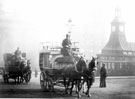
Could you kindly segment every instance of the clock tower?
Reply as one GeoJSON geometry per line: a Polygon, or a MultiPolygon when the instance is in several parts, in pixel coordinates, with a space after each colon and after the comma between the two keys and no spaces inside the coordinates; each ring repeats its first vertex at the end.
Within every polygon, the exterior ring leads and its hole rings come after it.
{"type": "Polygon", "coordinates": [[[103,49],[102,48],[103,54],[105,50],[113,52],[111,51],[114,50],[112,51],[117,50],[119,50],[117,51],[124,50],[131,50],[131,48],[126,39],[125,32],[125,23],[122,19],[121,16],[121,12],[119,8],[116,8],[115,11],[115,16],[111,23],[111,34],[108,42],[104,48],[103,49]]]}
{"type": "Polygon", "coordinates": [[[108,73],[108,75],[115,75],[113,76],[121,75],[121,76],[123,75],[128,76],[128,75],[132,76],[130,75],[135,75],[135,47],[135,43],[131,43],[127,42],[125,34],[125,23],[126,22],[122,21],[121,14],[121,12],[119,8],[116,8],[115,11],[115,16],[111,23],[111,33],[109,39],[107,43],[104,47],[101,52],[101,54],[97,54],[99,63],[98,70],[98,75],[99,73],[100,68],[104,62],[104,65],[105,63],[108,73]]]}
{"type": "Polygon", "coordinates": [[[121,14],[120,9],[116,8],[115,13],[115,17],[113,21],[111,23],[111,32],[115,32],[113,33],[118,32],[124,33],[125,31],[125,24],[122,20],[121,18],[121,14]]]}

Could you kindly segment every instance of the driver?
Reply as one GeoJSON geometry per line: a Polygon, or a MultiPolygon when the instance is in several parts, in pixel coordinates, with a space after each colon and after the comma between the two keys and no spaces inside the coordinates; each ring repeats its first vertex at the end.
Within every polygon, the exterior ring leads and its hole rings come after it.
{"type": "Polygon", "coordinates": [[[62,45],[63,49],[62,47],[62,52],[63,56],[71,56],[71,46],[70,35],[68,34],[66,34],[66,38],[63,40],[62,45]]]}
{"type": "Polygon", "coordinates": [[[21,58],[21,52],[18,46],[17,49],[15,52],[15,56],[17,60],[20,60],[21,58]]]}

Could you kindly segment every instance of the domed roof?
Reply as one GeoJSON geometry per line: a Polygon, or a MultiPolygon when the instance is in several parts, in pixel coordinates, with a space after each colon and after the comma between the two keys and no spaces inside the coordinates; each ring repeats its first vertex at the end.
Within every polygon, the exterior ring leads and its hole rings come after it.
{"type": "Polygon", "coordinates": [[[112,21],[111,23],[125,23],[121,17],[116,16],[112,21]]]}
{"type": "Polygon", "coordinates": [[[115,11],[115,17],[112,21],[111,23],[124,23],[124,22],[121,16],[121,12],[119,8],[116,8],[115,11]]]}

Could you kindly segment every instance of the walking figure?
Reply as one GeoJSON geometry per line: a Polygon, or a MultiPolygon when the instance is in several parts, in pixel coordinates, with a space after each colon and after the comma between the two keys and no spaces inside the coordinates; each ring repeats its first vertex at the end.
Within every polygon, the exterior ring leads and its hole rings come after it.
{"type": "Polygon", "coordinates": [[[38,72],[36,68],[35,71],[35,76],[37,79],[38,72]]]}
{"type": "Polygon", "coordinates": [[[100,87],[106,87],[106,82],[107,72],[105,66],[105,64],[102,64],[102,66],[100,70],[100,87]]]}

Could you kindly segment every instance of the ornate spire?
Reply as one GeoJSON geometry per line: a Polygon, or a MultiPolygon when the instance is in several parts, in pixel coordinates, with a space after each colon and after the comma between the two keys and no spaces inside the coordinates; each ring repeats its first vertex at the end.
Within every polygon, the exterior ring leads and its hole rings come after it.
{"type": "Polygon", "coordinates": [[[115,17],[121,17],[121,9],[117,7],[115,10],[115,17]]]}
{"type": "Polygon", "coordinates": [[[115,16],[113,20],[112,19],[112,23],[125,23],[122,18],[121,13],[121,9],[118,7],[116,7],[115,10],[115,16]]]}

